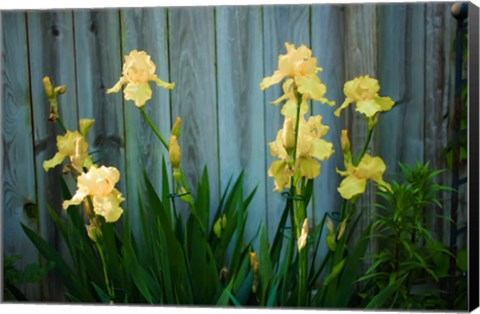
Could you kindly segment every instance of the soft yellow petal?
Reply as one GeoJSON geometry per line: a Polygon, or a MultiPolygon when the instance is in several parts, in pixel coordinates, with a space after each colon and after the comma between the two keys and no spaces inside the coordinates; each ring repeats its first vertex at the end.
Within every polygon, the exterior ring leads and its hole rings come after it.
{"type": "Polygon", "coordinates": [[[289,98],[288,96],[284,94],[285,95],[283,95],[275,100],[276,101],[274,101],[270,103],[277,106],[280,103],[285,100],[288,100],[289,98]]]}
{"type": "Polygon", "coordinates": [[[329,126],[324,125],[321,123],[322,119],[322,115],[317,115],[313,116],[310,116],[308,120],[308,124],[310,128],[311,132],[313,132],[315,138],[319,138],[327,134],[329,129],[329,126]]]}
{"type": "Polygon", "coordinates": [[[335,101],[331,101],[324,97],[327,90],[326,86],[321,82],[320,78],[313,73],[307,76],[295,77],[295,81],[298,87],[298,91],[302,94],[309,99],[312,99],[331,106],[335,105],[335,101]]]}
{"type": "Polygon", "coordinates": [[[62,205],[63,208],[66,209],[71,205],[79,205],[85,198],[88,194],[85,190],[81,189],[78,189],[75,194],[72,198],[71,200],[65,200],[62,205]]]}
{"type": "Polygon", "coordinates": [[[81,138],[83,138],[78,131],[70,132],[68,129],[64,135],[60,135],[56,137],[58,151],[66,156],[71,156],[75,155],[76,151],[77,140],[81,138]]]}
{"type": "Polygon", "coordinates": [[[287,79],[282,85],[282,89],[284,93],[283,95],[274,101],[273,100],[272,104],[277,105],[282,101],[287,100],[295,100],[295,96],[292,88],[294,83],[293,79],[287,79]]]}
{"type": "Polygon", "coordinates": [[[118,190],[114,189],[112,192],[105,197],[93,197],[92,201],[93,205],[94,212],[98,215],[103,216],[107,222],[114,222],[118,220],[123,212],[123,210],[120,206],[120,204],[124,199],[121,194],[118,190]]]}
{"type": "Polygon", "coordinates": [[[127,82],[125,80],[122,76],[117,83],[112,87],[108,89],[107,89],[106,93],[108,94],[112,93],[116,93],[116,92],[120,91],[121,87],[127,82]]]}
{"type": "Polygon", "coordinates": [[[95,121],[94,119],[80,119],[79,122],[79,127],[80,133],[82,136],[86,136],[86,134],[92,126],[95,121]]]}
{"type": "Polygon", "coordinates": [[[175,87],[175,83],[169,83],[165,82],[160,79],[155,75],[150,79],[153,81],[157,84],[157,86],[163,87],[163,88],[171,90],[172,89],[175,87]]]}
{"type": "Polygon", "coordinates": [[[283,129],[282,129],[277,132],[276,140],[269,143],[268,143],[272,157],[278,157],[282,159],[286,159],[288,157],[288,153],[283,145],[283,129]]]}
{"type": "Polygon", "coordinates": [[[122,73],[124,78],[128,83],[133,84],[140,84],[147,83],[155,73],[156,67],[154,63],[151,60],[150,56],[144,51],[140,51],[132,50],[129,55],[125,56],[125,62],[123,66],[122,73]]]}
{"type": "Polygon", "coordinates": [[[43,167],[45,171],[47,171],[51,168],[53,168],[58,165],[61,164],[66,156],[63,154],[59,152],[57,152],[52,159],[44,161],[43,163],[43,167]]]}
{"type": "Polygon", "coordinates": [[[377,102],[373,99],[367,99],[369,100],[365,100],[357,101],[356,110],[357,111],[361,113],[366,115],[368,117],[373,117],[377,112],[381,111],[381,108],[377,102]]]}
{"type": "Polygon", "coordinates": [[[95,166],[91,166],[88,172],[81,175],[77,178],[77,185],[81,190],[86,191],[88,195],[100,197],[104,197],[111,193],[114,188],[115,184],[119,181],[120,175],[119,171],[114,167],[109,167],[101,166],[99,169],[95,166]]]}
{"type": "Polygon", "coordinates": [[[356,168],[356,172],[359,177],[373,180],[378,181],[382,180],[382,176],[386,169],[386,165],[380,157],[372,157],[366,153],[356,168]]]}
{"type": "Polygon", "coordinates": [[[268,171],[268,175],[274,177],[274,181],[275,185],[274,191],[278,191],[279,192],[283,191],[284,187],[289,187],[290,183],[290,179],[293,173],[289,170],[288,166],[285,161],[281,160],[275,160],[277,161],[273,161],[268,171]]]}
{"type": "Polygon", "coordinates": [[[264,90],[269,87],[280,82],[285,76],[281,71],[277,70],[273,73],[273,75],[272,76],[263,78],[263,79],[259,85],[261,90],[264,90]]]}
{"type": "Polygon", "coordinates": [[[88,155],[87,154],[88,145],[85,140],[85,139],[82,135],[75,140],[75,152],[74,154],[70,156],[70,160],[73,167],[79,172],[83,172],[83,166],[88,155]]]}
{"type": "Polygon", "coordinates": [[[312,145],[310,151],[310,155],[320,160],[325,160],[327,159],[334,153],[333,144],[322,139],[317,139],[313,141],[312,140],[312,145]]]}
{"type": "Polygon", "coordinates": [[[340,107],[335,110],[334,115],[338,117],[340,116],[340,112],[344,109],[349,105],[352,103],[352,99],[348,98],[347,97],[340,107]]]}
{"type": "Polygon", "coordinates": [[[391,109],[394,105],[395,104],[393,101],[390,97],[376,97],[375,100],[381,109],[381,111],[387,111],[391,109]]]}
{"type": "Polygon", "coordinates": [[[145,104],[147,100],[151,99],[152,91],[149,86],[147,82],[142,84],[128,84],[126,88],[124,90],[124,95],[126,100],[132,100],[134,101],[136,106],[139,107],[143,107],[145,104]]]}
{"type": "Polygon", "coordinates": [[[350,199],[354,196],[360,194],[361,194],[365,191],[366,185],[366,179],[361,179],[350,175],[341,181],[339,188],[337,189],[341,196],[345,199],[350,199]]]}
{"type": "MultiPolygon", "coordinates": [[[[283,106],[281,110],[281,114],[289,118],[295,119],[297,114],[298,109],[297,105],[296,100],[292,99],[289,99],[283,106]]],[[[308,106],[309,108],[307,101],[302,101],[300,109],[300,115],[303,115],[308,112],[308,106]]]]}
{"type": "Polygon", "coordinates": [[[320,174],[320,163],[316,160],[310,157],[303,157],[299,159],[299,166],[301,175],[308,178],[308,179],[312,179],[316,177],[320,174]]]}

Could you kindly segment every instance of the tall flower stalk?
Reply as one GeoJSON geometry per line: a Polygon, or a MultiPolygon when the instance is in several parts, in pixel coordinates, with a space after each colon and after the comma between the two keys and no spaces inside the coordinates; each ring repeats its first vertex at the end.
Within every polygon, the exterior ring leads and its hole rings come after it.
{"type": "MultiPolygon", "coordinates": [[[[284,94],[272,103],[276,105],[285,101],[281,112],[285,117],[283,128],[278,131],[276,140],[269,144],[272,155],[280,159],[272,162],[267,175],[274,177],[275,191],[282,192],[285,187],[289,189],[286,208],[289,212],[291,224],[291,234],[287,257],[287,265],[293,265],[293,243],[297,238],[298,262],[298,279],[297,302],[298,306],[307,306],[309,297],[307,293],[308,279],[308,220],[306,208],[308,203],[306,189],[306,181],[315,179],[320,173],[320,162],[329,158],[333,152],[333,145],[321,138],[328,132],[328,127],[321,123],[322,116],[311,116],[306,120],[305,115],[308,111],[308,100],[314,100],[331,106],[335,103],[325,98],[326,88],[317,75],[322,69],[318,67],[316,58],[312,57],[312,52],[304,44],[297,48],[293,44],[285,43],[287,54],[278,56],[278,69],[274,71],[272,76],[264,78],[259,86],[263,90],[286,79],[282,86],[284,94]]],[[[288,279],[286,275],[284,286],[288,279]]]]}
{"type": "MultiPolygon", "coordinates": [[[[172,172],[176,189],[175,196],[188,203],[195,213],[193,198],[189,195],[189,189],[180,167],[180,147],[178,141],[180,133],[180,128],[181,118],[177,118],[172,128],[171,135],[168,142],[167,142],[146,112],[144,108],[147,101],[151,99],[152,91],[149,85],[150,80],[158,86],[166,89],[171,90],[175,87],[175,83],[168,83],[163,81],[155,75],[156,66],[149,55],[143,51],[132,50],[125,58],[122,71],[122,75],[117,83],[111,88],[107,90],[107,93],[119,92],[122,86],[126,85],[123,92],[125,100],[132,100],[140,111],[142,116],[168,153],[172,166],[172,172]]],[[[207,227],[202,224],[205,231],[207,227]]]]}
{"type": "Polygon", "coordinates": [[[87,132],[94,123],[94,119],[79,119],[79,131],[73,131],[67,130],[58,111],[58,103],[57,96],[66,92],[66,86],[53,87],[49,77],[44,77],[43,81],[46,94],[50,104],[50,113],[49,120],[59,124],[65,134],[57,136],[57,144],[58,152],[49,160],[44,161],[43,166],[45,171],[62,164],[66,158],[69,162],[63,169],[65,173],[70,173],[76,182],[77,188],[76,192],[70,200],[65,200],[62,205],[65,210],[72,205],[83,205],[89,221],[86,230],[89,237],[95,244],[102,263],[105,283],[110,301],[115,298],[113,283],[109,278],[103,244],[101,226],[102,222],[112,223],[118,220],[124,211],[119,205],[124,199],[121,193],[115,188],[115,184],[119,181],[120,173],[115,167],[96,166],[88,153],[88,145],[86,139],[87,132]]]}

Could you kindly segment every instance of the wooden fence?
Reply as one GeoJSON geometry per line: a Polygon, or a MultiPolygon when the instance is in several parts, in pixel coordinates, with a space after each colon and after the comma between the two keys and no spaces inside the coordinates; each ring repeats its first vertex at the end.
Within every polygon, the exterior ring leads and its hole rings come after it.
{"type": "MultiPolygon", "coordinates": [[[[78,118],[94,118],[96,122],[89,134],[89,145],[99,163],[117,167],[122,174],[119,189],[127,196],[124,205],[134,218],[138,189],[142,190],[142,172],[146,170],[155,187],[160,190],[160,165],[166,154],[132,102],[124,102],[121,93],[106,95],[105,91],[115,83],[120,75],[124,56],[134,49],[148,51],[156,65],[159,78],[177,83],[172,92],[153,87],[153,98],[144,107],[163,134],[169,134],[172,121],[179,115],[183,118],[181,139],[182,161],[189,183],[196,182],[206,164],[210,177],[212,206],[218,204],[219,196],[230,178],[245,170],[246,190],[259,188],[249,210],[248,233],[252,236],[260,223],[266,223],[271,237],[278,222],[284,198],[273,190],[273,179],[266,176],[272,159],[267,143],[274,139],[283,122],[279,108],[270,104],[281,92],[279,85],[261,92],[258,85],[264,76],[271,75],[276,68],[278,55],[285,53],[284,43],[307,44],[325,71],[319,75],[328,87],[327,97],[336,101],[337,106],[343,102],[343,84],[356,76],[368,74],[380,80],[380,95],[392,97],[396,104],[393,110],[382,115],[371,148],[374,154],[381,156],[387,164],[387,178],[392,178],[397,169],[396,162],[430,161],[435,168],[445,168],[440,152],[447,144],[449,115],[453,101],[453,63],[452,46],[455,22],[448,3],[412,3],[407,4],[373,4],[211,7],[1,12],[2,46],[2,168],[3,255],[22,255],[18,268],[39,260],[38,254],[21,229],[20,222],[36,229],[61,249],[60,239],[48,217],[47,203],[60,212],[59,181],[60,168],[46,173],[42,167],[43,161],[52,157],[56,150],[56,129],[48,119],[48,102],[43,92],[42,77],[48,74],[56,85],[67,84],[67,93],[60,97],[60,112],[68,129],[77,129],[78,118]]],[[[354,148],[361,146],[366,135],[364,121],[349,108],[340,119],[333,116],[333,108],[313,103],[312,112],[323,116],[330,129],[326,138],[335,144],[336,154],[323,164],[320,179],[316,181],[311,215],[317,223],[325,212],[338,209],[339,197],[336,189],[340,180],[334,169],[343,163],[338,134],[342,128],[349,128],[354,148]]],[[[42,290],[33,285],[24,287],[31,299],[51,299],[58,291],[53,283],[42,290]]],[[[370,187],[364,200],[370,204],[374,194],[370,187]]]]}

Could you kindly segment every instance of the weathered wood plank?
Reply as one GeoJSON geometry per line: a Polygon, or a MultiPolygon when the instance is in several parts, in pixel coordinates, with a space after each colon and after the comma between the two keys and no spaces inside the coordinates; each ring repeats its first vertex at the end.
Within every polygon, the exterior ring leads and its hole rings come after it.
{"type": "MultiPolygon", "coordinates": [[[[16,268],[23,269],[27,264],[40,262],[37,250],[26,236],[21,228],[22,223],[38,232],[38,211],[36,195],[36,188],[31,109],[31,104],[28,61],[26,21],[24,12],[1,12],[2,46],[1,50],[2,112],[1,124],[2,136],[2,174],[3,182],[2,186],[3,252],[3,258],[14,255],[19,255],[23,258],[15,264],[16,268]]],[[[40,296],[38,286],[29,284],[21,286],[22,290],[30,300],[39,300],[40,296]]]]}
{"type": "Polygon", "coordinates": [[[117,187],[121,192],[126,193],[125,183],[126,179],[125,162],[125,150],[123,104],[123,95],[119,93],[106,95],[105,91],[116,83],[121,74],[122,60],[120,45],[119,14],[118,10],[79,10],[74,12],[76,71],[78,102],[78,118],[94,118],[95,122],[88,135],[89,150],[94,152],[93,159],[97,164],[117,167],[121,174],[117,187]]]}
{"type": "MultiPolygon", "coordinates": [[[[376,4],[366,4],[358,5],[351,4],[345,6],[345,15],[344,19],[345,25],[345,81],[349,81],[358,76],[368,74],[370,77],[377,78],[377,23],[376,4]]],[[[352,154],[355,159],[359,154],[365,142],[367,135],[367,126],[364,115],[360,114],[354,110],[354,106],[350,106],[342,114],[345,120],[351,142],[352,154]]],[[[357,212],[362,215],[359,223],[357,227],[357,236],[371,222],[370,215],[374,208],[375,200],[375,195],[372,183],[368,184],[365,192],[356,204],[357,212]]],[[[374,137],[369,145],[374,148],[374,137]]],[[[366,151],[373,155],[377,155],[376,152],[366,151]]]]}
{"type": "MultiPolygon", "coordinates": [[[[441,152],[448,142],[448,133],[449,127],[448,112],[450,104],[453,103],[452,73],[454,73],[454,61],[450,62],[455,23],[455,19],[452,18],[450,12],[450,4],[444,3],[428,3],[425,9],[426,54],[428,57],[425,61],[425,112],[426,118],[424,122],[425,133],[424,150],[425,161],[430,161],[431,169],[441,169],[446,168],[446,163],[441,152]]],[[[436,231],[438,235],[443,235],[445,242],[449,241],[449,236],[448,227],[439,221],[430,220],[432,227],[436,231]]],[[[452,184],[446,172],[438,177],[438,183],[448,185],[452,184]]],[[[446,206],[443,211],[437,214],[449,214],[449,201],[450,196],[444,194],[446,206]]]]}
{"type": "MultiPolygon", "coordinates": [[[[278,55],[286,53],[285,46],[285,42],[293,43],[297,46],[304,44],[310,47],[310,34],[309,21],[310,7],[304,5],[300,6],[264,6],[263,10],[264,20],[264,76],[270,76],[278,66],[278,55]]],[[[277,132],[283,125],[283,117],[280,112],[280,108],[269,104],[282,95],[281,84],[268,88],[264,93],[265,111],[265,128],[266,170],[268,170],[272,161],[275,160],[271,155],[267,143],[275,140],[277,132]]],[[[268,177],[266,190],[267,226],[269,239],[273,239],[274,234],[279,223],[280,218],[285,205],[285,200],[280,193],[273,191],[274,187],[274,183],[273,178],[268,177]]]]}
{"type": "MultiPolygon", "coordinates": [[[[339,211],[341,207],[341,198],[337,190],[340,183],[340,178],[335,169],[343,169],[343,156],[340,144],[340,136],[344,120],[333,115],[334,109],[344,101],[343,89],[344,79],[344,61],[343,57],[344,45],[344,16],[343,7],[339,5],[313,5],[312,10],[312,51],[317,60],[317,64],[325,70],[319,74],[322,81],[327,87],[326,98],[335,101],[336,106],[332,107],[314,102],[312,106],[312,114],[322,116],[322,123],[329,126],[329,130],[323,139],[333,143],[335,152],[330,158],[321,164],[321,174],[315,181],[313,199],[314,208],[312,219],[317,225],[327,212],[339,211]]],[[[320,256],[327,252],[326,243],[323,239],[320,243],[320,256]]],[[[317,260],[321,261],[321,257],[317,260]]]]}
{"type": "Polygon", "coordinates": [[[423,144],[424,135],[423,124],[425,116],[423,104],[425,80],[424,74],[425,56],[425,31],[424,4],[407,5],[403,4],[383,5],[379,7],[379,80],[381,88],[380,95],[391,97],[396,105],[388,112],[382,113],[378,124],[377,141],[376,146],[380,155],[387,165],[386,178],[393,178],[399,169],[398,162],[405,162],[413,165],[418,161],[423,161],[423,144]]]}
{"type": "MultiPolygon", "coordinates": [[[[138,222],[138,191],[142,195],[146,195],[143,176],[145,170],[157,192],[161,191],[161,175],[162,155],[169,164],[168,153],[143,118],[140,112],[131,100],[125,103],[125,132],[127,169],[127,202],[133,227],[138,226],[134,221],[138,222]]],[[[166,9],[160,8],[140,9],[122,9],[121,14],[122,46],[122,55],[128,55],[132,50],[145,51],[149,54],[156,66],[156,75],[165,81],[169,81],[169,76],[167,32],[166,9]]],[[[151,83],[152,92],[152,99],[146,103],[145,110],[164,138],[168,140],[171,125],[169,92],[151,83]]]]}
{"type": "Polygon", "coordinates": [[[168,9],[169,34],[169,47],[171,80],[177,84],[171,95],[171,110],[173,119],[178,116],[183,118],[180,144],[182,155],[182,168],[187,181],[191,189],[194,189],[201,176],[203,167],[207,165],[210,182],[210,208],[215,209],[219,202],[219,178],[217,109],[215,58],[214,7],[192,7],[190,8],[174,8],[168,9]]]}
{"type": "MultiPolygon", "coordinates": [[[[48,205],[60,213],[64,211],[61,206],[60,179],[62,174],[60,165],[46,173],[43,168],[43,161],[52,158],[57,151],[56,142],[56,136],[64,133],[59,126],[48,120],[49,114],[49,104],[43,88],[42,78],[47,75],[51,78],[54,85],[67,85],[67,92],[59,97],[59,113],[67,129],[76,130],[78,126],[77,113],[77,104],[72,15],[72,11],[32,11],[27,14],[28,26],[30,58],[30,71],[32,102],[37,183],[38,203],[40,214],[40,229],[42,236],[61,250],[60,239],[54,224],[47,211],[48,205]]],[[[44,289],[46,300],[61,300],[63,295],[61,284],[56,277],[51,277],[44,289]]]]}
{"type": "Polygon", "coordinates": [[[222,192],[226,187],[229,180],[238,176],[241,170],[245,171],[244,177],[245,181],[244,187],[246,194],[257,187],[256,195],[249,207],[247,229],[247,236],[252,237],[258,229],[259,225],[265,222],[265,186],[266,174],[264,158],[265,158],[264,115],[263,94],[258,87],[258,83],[263,77],[263,61],[261,57],[263,50],[261,7],[220,7],[216,9],[217,58],[218,106],[220,165],[220,183],[222,192]]]}

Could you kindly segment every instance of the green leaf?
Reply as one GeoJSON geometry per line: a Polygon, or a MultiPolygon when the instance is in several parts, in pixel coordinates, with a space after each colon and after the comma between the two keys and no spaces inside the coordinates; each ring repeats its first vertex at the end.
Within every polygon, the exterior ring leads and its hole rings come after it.
{"type": "Polygon", "coordinates": [[[210,199],[209,181],[207,167],[204,167],[201,179],[197,186],[197,194],[196,198],[195,205],[192,209],[192,214],[197,218],[199,222],[203,232],[206,233],[208,227],[210,199]]]}
{"type": "Polygon", "coordinates": [[[93,285],[95,290],[101,301],[105,304],[109,304],[111,300],[107,293],[106,293],[97,285],[93,282],[91,284],[93,285]]]}
{"type": "Polygon", "coordinates": [[[457,265],[459,269],[463,272],[466,272],[468,269],[468,258],[467,249],[462,249],[457,252],[457,265]]]}
{"type": "Polygon", "coordinates": [[[125,259],[125,266],[129,271],[131,277],[136,286],[139,290],[147,302],[152,304],[158,302],[158,298],[154,298],[156,297],[151,293],[160,291],[160,289],[156,283],[152,279],[139,263],[135,253],[132,247],[127,243],[123,248],[124,255],[125,259]]]}
{"type": "MultiPolygon", "coordinates": [[[[273,276],[273,272],[272,261],[271,261],[268,247],[268,243],[266,227],[264,224],[262,227],[260,243],[259,262],[259,271],[261,291],[261,300],[265,300],[266,295],[269,287],[270,286],[270,282],[273,276]]],[[[265,302],[261,302],[261,304],[265,304],[265,302]]]]}
{"type": "Polygon", "coordinates": [[[325,279],[323,284],[324,286],[328,286],[339,274],[343,268],[346,261],[345,257],[344,259],[334,266],[331,272],[325,279]]]}
{"type": "Polygon", "coordinates": [[[339,285],[337,285],[336,302],[335,307],[347,307],[355,291],[355,283],[362,269],[364,256],[369,243],[370,238],[368,236],[371,228],[367,227],[360,237],[360,240],[354,244],[352,251],[348,255],[342,272],[338,278],[339,285]]]}
{"type": "Polygon", "coordinates": [[[32,230],[23,224],[21,224],[22,229],[30,240],[44,257],[49,261],[54,263],[55,267],[54,268],[58,273],[62,279],[62,281],[65,285],[71,294],[77,296],[84,301],[89,302],[94,302],[95,298],[89,293],[88,289],[80,285],[78,281],[75,280],[75,274],[68,266],[59,253],[43,239],[39,236],[32,230]]]}
{"type": "Polygon", "coordinates": [[[401,285],[407,276],[404,276],[404,277],[398,280],[391,284],[390,284],[378,294],[374,297],[372,299],[367,305],[366,308],[369,309],[377,309],[383,307],[386,302],[388,302],[389,299],[397,290],[401,285]]]}
{"type": "Polygon", "coordinates": [[[275,280],[275,282],[272,287],[268,296],[267,302],[266,303],[266,307],[271,307],[275,306],[277,298],[277,293],[279,285],[279,281],[277,280],[275,280]]]}

